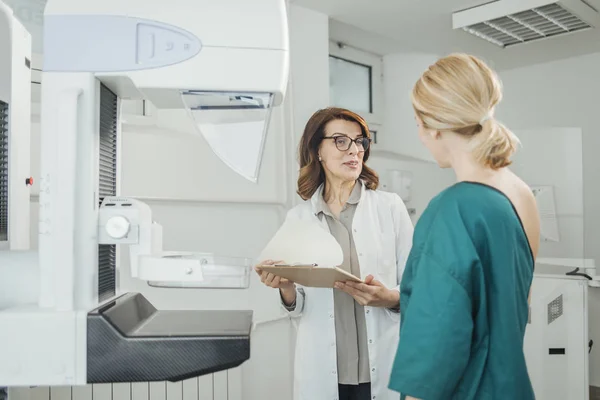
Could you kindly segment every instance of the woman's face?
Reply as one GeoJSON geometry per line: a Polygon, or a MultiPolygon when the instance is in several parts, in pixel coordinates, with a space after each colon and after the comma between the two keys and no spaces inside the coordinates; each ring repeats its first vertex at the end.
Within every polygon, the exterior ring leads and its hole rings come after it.
{"type": "Polygon", "coordinates": [[[361,127],[358,123],[344,120],[332,120],[325,127],[325,134],[318,150],[322,165],[325,171],[327,179],[345,182],[356,181],[362,172],[362,168],[365,146],[368,148],[368,143],[358,145],[353,140],[361,138],[365,138],[362,132],[361,127]]]}

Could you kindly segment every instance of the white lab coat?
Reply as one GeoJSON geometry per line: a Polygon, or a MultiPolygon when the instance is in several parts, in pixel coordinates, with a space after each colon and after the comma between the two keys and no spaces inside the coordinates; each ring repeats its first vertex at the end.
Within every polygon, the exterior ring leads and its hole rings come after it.
{"type": "MultiPolygon", "coordinates": [[[[295,311],[289,312],[297,328],[294,370],[294,400],[338,400],[338,388],[336,342],[334,314],[333,289],[303,287],[298,285],[296,305],[295,311]]],[[[395,194],[367,189],[362,184],[361,197],[356,209],[352,227],[362,278],[370,274],[389,288],[398,289],[412,243],[413,225],[403,201],[395,194]]],[[[399,338],[400,315],[386,308],[366,306],[365,311],[371,373],[371,398],[378,400],[398,400],[401,396],[387,388],[399,338]]],[[[288,211],[287,218],[299,218],[305,220],[313,220],[329,231],[326,219],[320,221],[315,213],[318,196],[322,196],[322,186],[311,199],[288,211]]]]}

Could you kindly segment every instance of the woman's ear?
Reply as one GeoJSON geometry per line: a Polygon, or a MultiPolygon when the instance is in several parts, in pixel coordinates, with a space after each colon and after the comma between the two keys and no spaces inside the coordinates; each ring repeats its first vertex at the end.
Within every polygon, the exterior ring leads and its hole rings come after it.
{"type": "Polygon", "coordinates": [[[431,130],[430,133],[431,137],[433,140],[437,140],[441,138],[441,132],[439,131],[431,130]]]}

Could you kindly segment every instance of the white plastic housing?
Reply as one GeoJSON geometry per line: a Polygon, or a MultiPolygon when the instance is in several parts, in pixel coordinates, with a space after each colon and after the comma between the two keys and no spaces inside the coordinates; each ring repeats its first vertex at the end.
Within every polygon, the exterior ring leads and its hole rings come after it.
{"type": "Polygon", "coordinates": [[[279,105],[283,99],[287,85],[288,69],[288,31],[285,0],[179,0],[174,3],[161,0],[107,0],[94,2],[74,0],[49,0],[45,9],[44,32],[44,71],[93,72],[121,98],[143,98],[150,101],[158,108],[186,108],[181,96],[181,90],[273,93],[273,106],[279,105]]]}
{"type": "Polygon", "coordinates": [[[155,258],[154,263],[143,262],[140,268],[140,279],[146,280],[150,286],[169,288],[184,288],[243,289],[248,288],[250,275],[253,263],[253,259],[240,257],[222,257],[207,253],[192,253],[174,252],[172,253],[164,253],[161,258],[155,258]],[[156,268],[151,269],[152,265],[156,268]]]}
{"type": "Polygon", "coordinates": [[[194,120],[196,129],[206,140],[211,148],[222,161],[239,174],[253,183],[257,182],[272,107],[280,105],[284,98],[289,74],[288,29],[285,0],[179,0],[175,2],[160,0],[111,0],[96,2],[69,0],[49,0],[45,9],[44,32],[44,72],[91,72],[122,99],[146,99],[159,109],[180,109],[189,111],[188,116],[194,120]]]}
{"type": "Polygon", "coordinates": [[[249,277],[252,266],[252,258],[221,257],[206,253],[162,251],[162,226],[153,221],[150,206],[140,201],[125,197],[108,197],[103,200],[99,215],[98,238],[101,244],[129,245],[131,277],[146,281],[152,286],[181,288],[185,287],[200,288],[247,288],[249,284],[249,277]]]}
{"type": "MultiPolygon", "coordinates": [[[[31,36],[20,22],[14,17],[12,9],[0,1],[0,101],[8,105],[8,144],[0,140],[0,163],[8,159],[8,164],[0,165],[0,175],[4,168],[8,167],[8,183],[6,177],[0,177],[0,187],[4,185],[8,184],[8,210],[0,210],[7,214],[8,228],[6,238],[0,230],[0,250],[8,249],[15,250],[28,250],[30,246],[30,187],[25,181],[31,177],[30,166],[31,93],[31,36]]],[[[0,197],[6,188],[6,186],[0,188],[0,197]]],[[[0,208],[7,206],[0,199],[0,208]]]]}

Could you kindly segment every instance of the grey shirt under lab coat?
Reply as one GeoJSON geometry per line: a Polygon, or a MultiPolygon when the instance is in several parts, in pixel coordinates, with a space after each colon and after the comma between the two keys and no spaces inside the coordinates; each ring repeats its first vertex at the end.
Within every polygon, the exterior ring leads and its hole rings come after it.
{"type": "MultiPolygon", "coordinates": [[[[355,385],[370,382],[369,361],[365,315],[364,308],[347,293],[334,289],[334,307],[337,355],[338,383],[355,385]]],[[[356,276],[361,278],[359,263],[352,232],[352,223],[357,205],[360,199],[361,187],[362,183],[358,180],[351,194],[340,214],[339,219],[332,214],[325,200],[321,197],[317,207],[317,216],[321,219],[326,218],[330,231],[342,248],[344,257],[343,263],[339,267],[356,276]]],[[[295,307],[294,303],[286,309],[292,311],[295,307]]]]}

